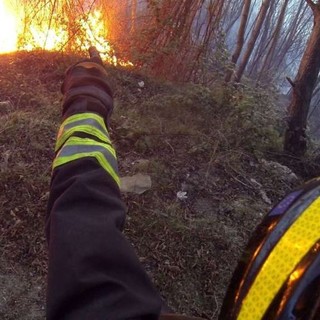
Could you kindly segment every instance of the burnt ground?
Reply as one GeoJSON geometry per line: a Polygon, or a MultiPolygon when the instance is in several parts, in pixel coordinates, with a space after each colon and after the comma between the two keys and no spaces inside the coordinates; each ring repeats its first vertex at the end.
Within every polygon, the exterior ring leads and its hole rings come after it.
{"type": "MultiPolygon", "coordinates": [[[[149,174],[153,182],[152,188],[143,195],[122,195],[129,210],[125,232],[136,249],[141,260],[162,295],[173,309],[185,313],[210,319],[216,319],[230,278],[248,238],[264,215],[293,185],[286,176],[265,166],[263,148],[266,143],[272,144],[256,118],[248,111],[252,106],[264,108],[265,100],[260,96],[251,97],[249,93],[233,94],[231,99],[224,99],[223,88],[218,86],[210,89],[191,84],[177,85],[154,81],[132,71],[108,67],[110,77],[115,93],[115,110],[112,121],[111,135],[118,152],[121,176],[139,173],[149,174]],[[177,198],[177,191],[187,191],[187,199],[181,200],[177,198]]],[[[63,55],[35,52],[0,56],[0,235],[0,319],[44,319],[47,251],[44,233],[44,222],[50,182],[51,163],[56,132],[59,125],[61,96],[59,91],[65,69],[78,58],[63,55]]]]}

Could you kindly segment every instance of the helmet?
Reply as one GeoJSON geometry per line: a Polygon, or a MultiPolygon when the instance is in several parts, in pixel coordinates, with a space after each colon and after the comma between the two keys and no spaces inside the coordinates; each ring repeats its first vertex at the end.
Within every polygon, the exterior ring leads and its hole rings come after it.
{"type": "Polygon", "coordinates": [[[238,265],[228,289],[220,314],[219,320],[256,320],[260,319],[267,320],[299,320],[320,319],[320,179],[314,179],[299,189],[291,193],[276,206],[271,211],[264,219],[255,232],[248,245],[238,265]]]}

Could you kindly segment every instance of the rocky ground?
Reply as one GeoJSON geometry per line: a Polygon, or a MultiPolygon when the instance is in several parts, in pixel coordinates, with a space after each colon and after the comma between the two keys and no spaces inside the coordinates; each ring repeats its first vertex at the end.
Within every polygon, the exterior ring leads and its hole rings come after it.
{"type": "MultiPolygon", "coordinates": [[[[123,197],[128,209],[127,223],[125,232],[136,249],[141,260],[162,295],[173,309],[185,313],[210,319],[216,319],[230,278],[249,236],[271,207],[286,193],[302,181],[287,168],[274,161],[274,156],[268,156],[258,148],[262,138],[255,134],[254,118],[248,116],[246,128],[242,125],[244,120],[235,110],[240,98],[236,96],[226,102],[221,96],[220,88],[209,89],[196,85],[177,85],[155,81],[127,70],[108,67],[111,82],[115,92],[115,111],[113,116],[111,136],[117,149],[121,176],[132,176],[136,174],[147,176],[142,194],[124,193],[123,197]]],[[[44,319],[47,251],[44,233],[44,222],[50,182],[51,164],[56,131],[59,125],[61,96],[59,91],[65,69],[78,58],[53,53],[23,53],[0,56],[0,191],[0,319],[44,319]]],[[[257,103],[253,99],[246,101],[246,107],[257,103]]]]}

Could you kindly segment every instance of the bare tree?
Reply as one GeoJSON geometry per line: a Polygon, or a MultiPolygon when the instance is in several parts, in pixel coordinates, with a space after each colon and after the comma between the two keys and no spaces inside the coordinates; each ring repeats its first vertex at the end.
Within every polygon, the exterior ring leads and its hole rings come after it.
{"type": "Polygon", "coordinates": [[[258,37],[265,18],[270,5],[271,0],[264,0],[262,4],[256,21],[251,34],[246,50],[234,78],[235,82],[240,82],[246,67],[248,63],[258,37]]]}
{"type": "Polygon", "coordinates": [[[304,36],[304,30],[309,27],[307,22],[311,17],[307,11],[308,7],[305,2],[301,1],[298,8],[294,5],[292,9],[296,12],[295,15],[293,11],[290,15],[291,17],[285,28],[286,29],[281,38],[279,42],[280,44],[278,49],[278,53],[275,58],[273,64],[274,68],[279,69],[281,65],[283,65],[286,57],[288,56],[288,52],[294,47],[294,51],[297,52],[297,44],[300,38],[304,36]]]}
{"type": "Polygon", "coordinates": [[[240,17],[242,13],[244,4],[244,1],[228,1],[225,7],[225,8],[222,21],[222,25],[224,26],[224,30],[225,34],[228,34],[240,17]]]}
{"type": "Polygon", "coordinates": [[[262,25],[260,33],[252,54],[252,59],[249,60],[250,68],[246,68],[250,70],[249,75],[254,78],[257,78],[259,71],[260,66],[264,58],[271,41],[273,32],[277,10],[279,4],[279,0],[270,1],[270,5],[263,24],[262,25]]]}
{"type": "Polygon", "coordinates": [[[274,59],[274,54],[279,40],[281,31],[282,29],[289,0],[284,0],[283,4],[277,23],[274,31],[272,36],[272,40],[270,45],[269,50],[265,58],[264,63],[262,67],[261,72],[262,73],[268,68],[270,67],[273,57],[274,59]]]}
{"type": "Polygon", "coordinates": [[[137,24],[135,34],[132,34],[133,45],[131,49],[134,54],[132,62],[138,65],[148,66],[148,69],[151,74],[175,80],[189,80],[200,81],[198,75],[205,70],[205,61],[209,56],[213,57],[218,42],[222,39],[221,34],[221,23],[225,10],[226,1],[220,0],[185,0],[181,1],[169,0],[157,0],[159,1],[148,0],[143,13],[139,11],[139,20],[137,24]]]}
{"type": "Polygon", "coordinates": [[[285,136],[284,147],[285,151],[295,155],[303,155],[305,152],[307,147],[306,138],[306,129],[308,112],[313,92],[315,88],[320,68],[320,5],[319,1],[316,3],[311,0],[305,0],[312,10],[314,17],[314,23],[312,31],[296,77],[294,82],[288,79],[293,87],[293,93],[291,102],[288,109],[288,113],[287,128],[285,136]]]}
{"type": "MultiPolygon", "coordinates": [[[[237,62],[242,50],[244,44],[244,40],[248,18],[249,13],[251,5],[251,0],[245,0],[242,12],[240,27],[239,29],[236,48],[232,56],[231,61],[232,65],[236,65],[237,62]]],[[[226,82],[230,82],[232,77],[233,72],[232,70],[228,70],[227,75],[226,73],[225,80],[226,82]]]]}
{"type": "Polygon", "coordinates": [[[257,82],[269,84],[271,80],[275,85],[283,86],[284,79],[283,74],[293,75],[298,67],[297,62],[301,59],[306,45],[306,41],[311,31],[310,17],[312,19],[312,13],[307,10],[308,6],[304,1],[300,1],[299,6],[297,1],[279,0],[271,1],[268,13],[250,59],[250,66],[246,67],[248,76],[257,80],[257,82]]]}
{"type": "Polygon", "coordinates": [[[131,32],[135,32],[136,27],[136,23],[137,7],[137,0],[132,0],[131,3],[131,32]]]}

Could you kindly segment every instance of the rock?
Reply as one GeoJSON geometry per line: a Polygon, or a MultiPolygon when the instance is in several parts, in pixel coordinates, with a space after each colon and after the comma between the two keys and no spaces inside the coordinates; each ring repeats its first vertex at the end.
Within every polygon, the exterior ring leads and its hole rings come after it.
{"type": "Polygon", "coordinates": [[[125,193],[133,193],[141,195],[142,194],[148,190],[151,189],[152,185],[151,177],[147,175],[140,174],[136,174],[138,175],[122,177],[120,180],[120,190],[125,193]]]}
{"type": "Polygon", "coordinates": [[[264,159],[262,159],[261,162],[262,166],[267,170],[271,171],[274,174],[280,177],[285,181],[289,182],[290,183],[294,183],[298,181],[299,179],[295,173],[289,168],[288,167],[276,162],[272,161],[268,161],[264,159]]]}

